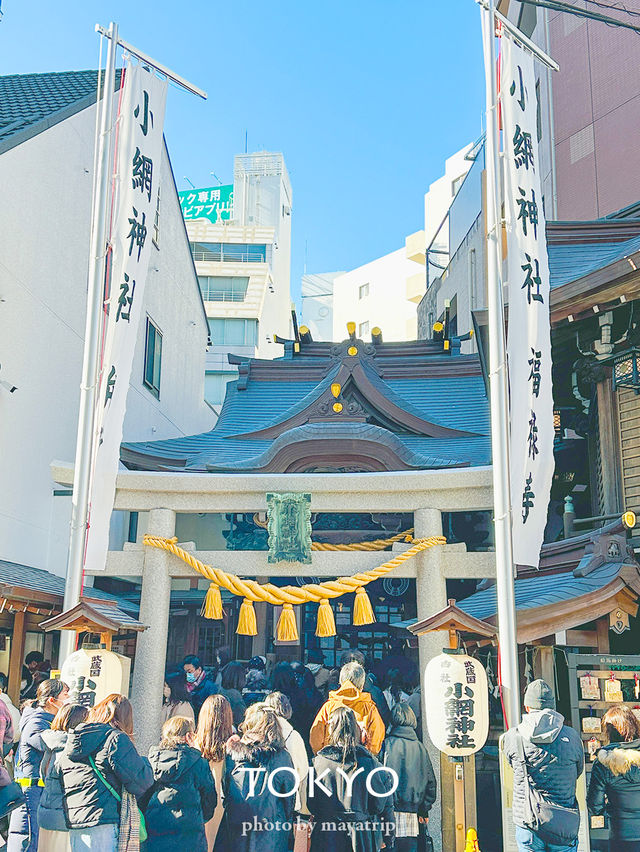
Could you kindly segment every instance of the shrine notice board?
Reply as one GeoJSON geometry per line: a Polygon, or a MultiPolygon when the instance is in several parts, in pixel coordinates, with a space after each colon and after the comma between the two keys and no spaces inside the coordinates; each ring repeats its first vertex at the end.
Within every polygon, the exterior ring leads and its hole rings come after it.
{"type": "MultiPolygon", "coordinates": [[[[566,653],[571,709],[571,725],[580,733],[585,751],[585,773],[587,788],[597,751],[605,742],[605,736],[602,730],[601,719],[609,708],[622,704],[631,708],[640,720],[640,655],[590,654],[566,653]]],[[[603,827],[591,825],[590,834],[592,841],[608,840],[609,832],[606,822],[603,827]]]]}

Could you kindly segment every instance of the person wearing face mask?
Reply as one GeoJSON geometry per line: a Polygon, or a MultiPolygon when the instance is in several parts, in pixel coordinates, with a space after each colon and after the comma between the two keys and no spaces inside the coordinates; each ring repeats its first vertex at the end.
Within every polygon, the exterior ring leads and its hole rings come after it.
{"type": "Polygon", "coordinates": [[[38,845],[38,827],[37,812],[44,784],[40,777],[40,767],[45,749],[41,734],[49,729],[59,709],[65,704],[68,697],[68,687],[63,681],[52,679],[47,679],[40,683],[37,690],[35,703],[25,709],[22,716],[20,738],[16,755],[14,774],[25,795],[26,803],[13,811],[10,819],[7,843],[7,852],[36,852],[38,845]]]}
{"type": "Polygon", "coordinates": [[[211,695],[218,694],[220,690],[209,673],[204,668],[199,657],[192,655],[187,655],[184,659],[182,667],[185,673],[187,681],[187,688],[195,714],[196,719],[205,700],[211,695]]]}

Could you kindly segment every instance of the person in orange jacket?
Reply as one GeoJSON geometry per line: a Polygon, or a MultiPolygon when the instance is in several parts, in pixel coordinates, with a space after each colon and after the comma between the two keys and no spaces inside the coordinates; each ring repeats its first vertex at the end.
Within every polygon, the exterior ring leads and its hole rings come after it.
{"type": "Polygon", "coordinates": [[[385,727],[379,712],[369,693],[363,691],[366,675],[362,665],[354,661],[343,666],[340,672],[340,688],[329,692],[329,697],[316,716],[310,731],[310,744],[314,753],[318,753],[329,741],[328,729],[329,721],[334,710],[341,706],[351,708],[363,733],[363,743],[374,755],[380,752],[385,737],[385,727]]]}

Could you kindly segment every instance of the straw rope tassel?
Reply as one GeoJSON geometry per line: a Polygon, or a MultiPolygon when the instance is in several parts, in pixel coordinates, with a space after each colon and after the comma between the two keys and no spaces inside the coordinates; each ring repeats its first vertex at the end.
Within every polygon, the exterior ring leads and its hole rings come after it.
{"type": "MultiPolygon", "coordinates": [[[[270,583],[259,583],[255,580],[242,578],[201,562],[196,557],[179,547],[175,537],[170,539],[146,534],[143,540],[144,545],[163,549],[173,554],[213,583],[209,590],[212,612],[216,605],[216,587],[222,587],[233,594],[245,597],[240,610],[237,632],[242,635],[258,635],[253,601],[262,601],[274,605],[297,605],[309,602],[320,603],[317,631],[333,631],[325,635],[335,635],[335,624],[328,600],[350,593],[356,593],[354,609],[354,625],[372,624],[375,620],[371,603],[363,587],[369,583],[382,577],[417,554],[431,547],[447,544],[444,536],[435,536],[414,540],[407,550],[394,556],[383,564],[371,570],[315,584],[311,583],[301,587],[295,586],[278,587],[270,583]]],[[[289,609],[282,627],[296,615],[289,609]]]]}
{"type": "Polygon", "coordinates": [[[368,595],[363,586],[356,589],[353,617],[353,625],[360,626],[374,623],[376,621],[372,606],[368,595]]]}
{"type": "Polygon", "coordinates": [[[299,637],[298,634],[296,616],[291,603],[284,603],[277,626],[277,640],[286,642],[293,641],[297,641],[299,637]]]}
{"type": "Polygon", "coordinates": [[[223,612],[221,594],[219,585],[212,582],[206,594],[202,609],[202,615],[207,619],[212,619],[219,620],[223,618],[223,612]]]}
{"type": "Polygon", "coordinates": [[[257,635],[257,626],[255,610],[253,605],[253,601],[248,598],[245,598],[240,608],[237,628],[236,633],[240,635],[244,635],[253,636],[257,635]]]}
{"type": "Polygon", "coordinates": [[[324,638],[336,635],[336,630],[334,614],[331,606],[327,598],[323,598],[320,602],[317,614],[317,622],[315,634],[317,637],[324,638]]]}

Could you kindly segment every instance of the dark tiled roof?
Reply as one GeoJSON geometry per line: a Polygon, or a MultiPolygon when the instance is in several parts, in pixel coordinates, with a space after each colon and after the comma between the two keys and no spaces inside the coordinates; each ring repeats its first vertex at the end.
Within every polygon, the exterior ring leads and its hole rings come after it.
{"type": "Polygon", "coordinates": [[[624,258],[640,250],[640,237],[635,237],[624,241],[586,243],[580,242],[565,244],[556,244],[550,243],[548,247],[551,289],[554,289],[575,280],[624,258]]]}
{"type": "MultiPolygon", "coordinates": [[[[0,559],[0,585],[12,586],[60,597],[64,597],[65,583],[65,578],[53,574],[45,570],[0,559]]],[[[87,597],[108,601],[117,601],[119,607],[125,610],[132,615],[137,615],[138,605],[124,598],[93,587],[84,587],[87,597]]]]}
{"type": "Polygon", "coordinates": [[[97,80],[97,70],[87,70],[18,75],[0,76],[0,154],[5,152],[93,104],[96,100],[97,80]]]}
{"type": "Polygon", "coordinates": [[[115,607],[111,605],[98,603],[92,599],[102,596],[94,593],[101,591],[93,588],[86,588],[84,594],[91,607],[97,612],[105,617],[118,622],[124,628],[130,627],[136,629],[141,628],[141,623],[135,618],[127,612],[122,609],[122,599],[119,600],[119,606],[115,607]]]}
{"type": "Polygon", "coordinates": [[[446,355],[420,350],[414,343],[388,345],[394,349],[387,355],[377,352],[371,363],[362,365],[374,394],[378,394],[409,415],[450,431],[443,437],[434,437],[398,428],[370,417],[367,423],[348,423],[338,419],[310,417],[307,422],[295,422],[288,426],[287,421],[314,407],[337,373],[336,363],[328,343],[326,358],[317,357],[322,344],[314,344],[308,358],[304,353],[275,360],[267,367],[264,362],[246,361],[247,376],[228,384],[223,408],[215,427],[208,433],[159,441],[123,444],[123,460],[130,468],[201,471],[250,472],[273,460],[273,455],[285,445],[308,440],[367,440],[383,446],[402,458],[406,468],[424,469],[465,465],[490,465],[490,420],[484,381],[475,356],[446,355]],[[279,430],[277,435],[249,435],[266,429],[279,430]],[[316,380],[310,380],[309,370],[316,370],[316,380]]]}
{"type": "MultiPolygon", "coordinates": [[[[526,610],[577,598],[600,589],[607,585],[618,576],[623,563],[607,563],[584,577],[576,577],[573,570],[553,575],[535,575],[516,579],[514,583],[516,610],[526,610]]],[[[496,589],[495,585],[476,593],[457,603],[460,608],[477,619],[485,620],[494,616],[497,610],[496,589]]]]}

